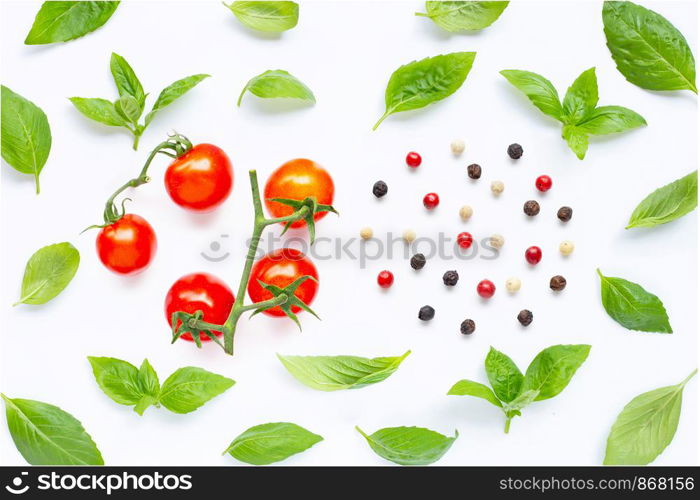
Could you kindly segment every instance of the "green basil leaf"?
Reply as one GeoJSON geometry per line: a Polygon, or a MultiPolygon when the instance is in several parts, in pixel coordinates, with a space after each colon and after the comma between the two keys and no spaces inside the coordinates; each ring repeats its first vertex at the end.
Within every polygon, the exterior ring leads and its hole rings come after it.
{"type": "Polygon", "coordinates": [[[356,427],[357,431],[364,436],[370,446],[375,453],[386,460],[402,465],[426,465],[436,462],[447,452],[459,435],[455,429],[455,437],[449,437],[426,428],[414,427],[403,427],[383,428],[370,435],[365,434],[360,428],[356,427]]]}
{"type": "Polygon", "coordinates": [[[243,89],[236,104],[240,106],[242,98],[247,90],[258,97],[265,98],[292,98],[313,103],[315,103],[315,97],[312,91],[302,82],[286,71],[282,70],[268,70],[261,74],[252,78],[243,89]]]}
{"type": "Polygon", "coordinates": [[[126,121],[117,111],[114,104],[107,99],[95,98],[89,98],[71,97],[70,100],[79,112],[85,116],[93,120],[109,126],[126,126],[126,121]]]}
{"type": "Polygon", "coordinates": [[[39,176],[48,158],[52,142],[50,127],[45,113],[38,107],[30,101],[15,93],[3,85],[1,89],[1,154],[3,159],[17,171],[34,176],[37,195],[40,191],[39,176]]]}
{"type": "Polygon", "coordinates": [[[324,391],[331,391],[360,388],[383,381],[395,372],[404,359],[410,354],[410,350],[398,357],[386,357],[368,358],[352,356],[283,356],[278,354],[278,357],[286,369],[298,380],[305,385],[314,389],[324,391]]]}
{"type": "Polygon", "coordinates": [[[120,404],[129,406],[137,404],[144,394],[144,392],[139,380],[139,370],[133,365],[125,361],[119,359],[107,357],[93,357],[89,356],[88,360],[91,364],[94,376],[97,383],[104,393],[114,401],[120,404]]]}
{"type": "Polygon", "coordinates": [[[224,452],[229,454],[237,460],[254,465],[265,465],[281,461],[306,450],[324,439],[320,436],[292,423],[280,422],[278,423],[269,423],[251,427],[235,438],[224,452]]]}
{"type": "Polygon", "coordinates": [[[204,79],[211,76],[207,74],[196,74],[178,80],[162,90],[153,106],[152,110],[146,115],[145,121],[146,127],[150,124],[157,111],[164,108],[193,88],[204,79]]]}
{"type": "Polygon", "coordinates": [[[136,126],[141,114],[141,110],[139,104],[133,96],[125,95],[115,101],[114,106],[117,113],[126,121],[136,126]]]}
{"type": "Polygon", "coordinates": [[[80,422],[68,413],[53,405],[37,401],[22,399],[12,399],[0,394],[5,403],[7,424],[13,440],[18,450],[30,465],[104,465],[103,459],[99,450],[80,422]]]}
{"type": "Polygon", "coordinates": [[[489,352],[485,360],[485,367],[488,379],[497,397],[502,401],[507,403],[513,401],[521,392],[524,380],[524,376],[512,359],[503,353],[491,347],[489,352]]]}
{"type": "Polygon", "coordinates": [[[31,256],[26,266],[22,284],[21,297],[15,305],[20,303],[38,305],[43,304],[54,298],[63,291],[73,278],[77,271],[80,261],[80,256],[78,250],[68,242],[64,242],[47,246],[40,249],[31,256]]]}
{"type": "Polygon", "coordinates": [[[539,392],[534,400],[539,401],[551,398],[557,395],[566,387],[577,370],[587,358],[590,351],[591,345],[555,345],[542,350],[531,362],[526,371],[523,391],[535,390],[539,392]]]}
{"type": "Polygon", "coordinates": [[[427,13],[416,13],[416,15],[430,18],[437,25],[446,30],[451,32],[481,30],[493,24],[500,16],[508,5],[509,1],[426,1],[425,6],[427,13]]]}
{"type": "Polygon", "coordinates": [[[621,278],[605,276],[597,269],[601,282],[601,298],[603,306],[610,317],[627,329],[648,332],[673,333],[664,305],[658,297],[648,292],[639,285],[621,278]]]}
{"type": "Polygon", "coordinates": [[[549,80],[533,72],[518,70],[503,70],[499,73],[504,76],[512,85],[525,94],[532,103],[545,114],[562,122],[564,112],[557,91],[549,80]]]}
{"type": "Polygon", "coordinates": [[[528,390],[524,391],[511,401],[507,403],[502,407],[507,416],[511,416],[520,415],[520,410],[521,410],[533,402],[536,401],[540,393],[538,390],[528,390]]]}
{"type": "Polygon", "coordinates": [[[590,68],[581,74],[568,89],[563,101],[564,117],[564,121],[568,124],[578,124],[589,114],[594,110],[599,100],[597,80],[595,72],[595,68],[590,68]]]}
{"type": "Polygon", "coordinates": [[[604,135],[621,132],[643,126],[647,124],[643,117],[630,109],[619,106],[603,106],[597,108],[591,112],[581,121],[576,126],[583,133],[595,135],[604,135]]]}
{"type": "Polygon", "coordinates": [[[583,160],[587,151],[589,143],[588,135],[575,125],[564,125],[562,131],[562,135],[570,149],[574,152],[579,159],[583,160]]]}
{"type": "Polygon", "coordinates": [[[69,41],[83,36],[103,26],[111,17],[119,5],[120,1],[46,1],[42,5],[26,38],[24,43],[28,45],[35,45],[69,41]]]}
{"type": "Polygon", "coordinates": [[[388,83],[385,94],[386,111],[374,126],[373,131],[389,116],[394,113],[422,108],[450,96],[460,88],[470,71],[476,54],[475,52],[457,52],[448,54],[429,57],[419,61],[414,61],[399,68],[392,74],[388,83]]]}
{"type": "Polygon", "coordinates": [[[235,1],[228,5],[225,4],[244,25],[256,30],[268,32],[282,32],[293,28],[298,24],[299,8],[297,3],[290,1],[235,1]]]}
{"type": "Polygon", "coordinates": [[[140,111],[142,113],[145,103],[146,94],[145,94],[141,83],[131,67],[123,57],[113,52],[110,61],[110,69],[120,97],[127,96],[133,97],[137,101],[140,111]]]}
{"type": "Polygon", "coordinates": [[[138,382],[142,395],[133,410],[141,416],[147,408],[153,405],[159,406],[160,388],[159,380],[156,372],[147,359],[144,359],[138,373],[138,382]]]}
{"type": "Polygon", "coordinates": [[[502,407],[502,403],[495,395],[491,388],[483,384],[469,380],[463,379],[454,384],[447,394],[450,395],[465,395],[477,397],[487,401],[498,407],[502,407]]]}
{"type": "Polygon", "coordinates": [[[652,227],[670,222],[691,212],[697,207],[698,199],[698,174],[697,170],[681,178],[656,190],[649,195],[636,207],[631,216],[626,229],[634,227],[652,227]]]}
{"type": "Polygon", "coordinates": [[[697,373],[697,368],[680,384],[661,388],[644,393],[636,397],[629,402],[618,416],[610,431],[607,441],[604,465],[647,465],[663,452],[673,439],[677,430],[682,404],[682,392],[688,381],[697,373]]]}
{"type": "Polygon", "coordinates": [[[164,381],[160,393],[160,403],[169,410],[176,413],[188,413],[194,411],[213,398],[223,393],[236,383],[232,379],[194,367],[185,367],[177,370],[164,381]]]}
{"type": "Polygon", "coordinates": [[[688,89],[697,94],[695,62],[691,49],[682,34],[664,17],[652,11],[628,1],[605,1],[602,14],[607,45],[618,68],[628,81],[642,88],[652,90],[675,90],[688,89]]]}

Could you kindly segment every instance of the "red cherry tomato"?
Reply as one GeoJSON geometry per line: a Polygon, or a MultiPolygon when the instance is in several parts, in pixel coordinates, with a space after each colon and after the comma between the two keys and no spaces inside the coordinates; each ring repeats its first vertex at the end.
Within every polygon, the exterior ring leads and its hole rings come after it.
{"type": "Polygon", "coordinates": [[[150,263],[156,251],[157,243],[155,232],[149,223],[143,218],[134,214],[126,214],[117,221],[101,229],[96,239],[96,246],[98,255],[104,266],[115,273],[127,275],[135,274],[145,269],[150,263]]]}
{"type": "Polygon", "coordinates": [[[467,232],[463,232],[458,234],[457,239],[458,246],[463,249],[467,249],[471,247],[473,242],[473,238],[471,234],[467,232]]]}
{"type": "Polygon", "coordinates": [[[486,299],[491,298],[495,294],[496,288],[493,282],[485,279],[479,282],[477,286],[477,292],[479,296],[486,299]]]}
{"type": "MultiPolygon", "coordinates": [[[[206,273],[194,273],[183,276],[173,284],[166,295],[165,304],[165,315],[168,325],[172,327],[172,314],[179,311],[193,314],[200,310],[203,314],[201,320],[220,325],[225,323],[235,300],[233,293],[225,283],[213,275],[206,273]]],[[[189,341],[193,341],[192,334],[185,333],[180,337],[189,341]]],[[[203,342],[212,340],[206,335],[200,333],[200,338],[203,342]]],[[[221,336],[221,332],[213,331],[214,335],[221,336]]],[[[176,326],[180,327],[180,321],[176,326]]]]}
{"type": "Polygon", "coordinates": [[[540,248],[536,246],[532,246],[525,250],[525,257],[527,262],[532,265],[536,265],[541,261],[542,257],[542,252],[540,248]]]}
{"type": "Polygon", "coordinates": [[[545,175],[540,175],[536,180],[536,188],[541,192],[545,192],[552,188],[553,183],[552,180],[549,176],[545,175]]]}
{"type": "MultiPolygon", "coordinates": [[[[273,198],[286,198],[300,201],[308,197],[315,197],[318,204],[332,205],[334,196],[334,185],[331,176],[323,167],[309,159],[294,159],[282,165],[272,173],[265,186],[264,192],[265,204],[269,213],[275,218],[287,216],[293,213],[293,207],[269,200],[273,198]]],[[[327,212],[319,212],[313,216],[316,221],[327,215],[327,212]]],[[[296,228],[304,226],[305,222],[300,220],[293,223],[292,227],[296,228]]]]}
{"type": "MultiPolygon", "coordinates": [[[[284,248],[273,251],[256,262],[252,267],[251,276],[248,286],[248,293],[252,301],[256,303],[273,298],[273,294],[261,286],[259,281],[282,288],[290,284],[301,276],[308,275],[318,280],[318,275],[315,265],[303,253],[295,249],[284,248]]],[[[307,305],[311,304],[318,290],[318,282],[308,278],[296,290],[294,295],[307,305]]],[[[278,305],[277,307],[265,310],[264,313],[273,316],[286,316],[278,305]]],[[[292,306],[292,312],[296,314],[302,310],[297,306],[292,306]]]]}
{"type": "Polygon", "coordinates": [[[426,209],[431,210],[438,206],[439,202],[440,202],[439,197],[436,193],[427,193],[423,199],[423,203],[426,209]]]}
{"type": "Polygon", "coordinates": [[[188,210],[202,212],[211,210],[223,203],[230,193],[233,185],[233,171],[230,160],[223,150],[211,144],[200,144],[193,147],[189,151],[172,162],[165,172],[165,184],[167,192],[175,203],[188,210]]]}
{"type": "Polygon", "coordinates": [[[387,270],[384,270],[379,273],[377,277],[377,281],[378,285],[382,288],[388,288],[392,286],[394,279],[393,273],[387,270]]]}
{"type": "Polygon", "coordinates": [[[409,152],[406,157],[406,163],[409,167],[414,168],[416,168],[421,165],[422,161],[422,157],[416,152],[409,152]]]}

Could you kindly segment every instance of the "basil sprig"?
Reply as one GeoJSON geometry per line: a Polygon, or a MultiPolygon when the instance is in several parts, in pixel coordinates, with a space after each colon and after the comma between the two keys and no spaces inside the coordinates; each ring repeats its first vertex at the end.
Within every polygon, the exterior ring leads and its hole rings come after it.
{"type": "Polygon", "coordinates": [[[373,451],[382,458],[400,465],[426,465],[436,462],[449,450],[459,434],[456,430],[453,437],[446,436],[430,429],[418,427],[405,427],[393,427],[380,429],[369,435],[356,426],[356,429],[366,440],[373,451]]]}
{"type": "Polygon", "coordinates": [[[36,16],[30,31],[27,36],[24,43],[28,45],[38,45],[69,41],[83,36],[103,26],[111,17],[119,5],[120,1],[46,1],[42,5],[36,16]]]}
{"type": "Polygon", "coordinates": [[[238,460],[253,465],[265,465],[281,461],[306,450],[324,439],[320,436],[309,431],[304,428],[293,423],[282,422],[257,425],[248,429],[235,438],[224,452],[238,460]]]}
{"type": "Polygon", "coordinates": [[[299,8],[298,4],[292,1],[234,1],[229,5],[223,4],[230,9],[239,21],[248,27],[258,31],[278,33],[294,28],[298,24],[299,8]]]}
{"type": "Polygon", "coordinates": [[[500,408],[506,417],[505,432],[509,432],[511,420],[516,416],[521,416],[521,410],[533,402],[549,399],[557,395],[566,388],[574,374],[587,358],[590,351],[590,345],[554,345],[543,350],[534,358],[523,375],[511,358],[492,347],[485,360],[485,368],[491,388],[483,384],[465,379],[459,381],[448,391],[448,395],[466,395],[481,398],[500,408]]]}
{"type": "Polygon", "coordinates": [[[562,123],[562,137],[579,159],[583,160],[588,148],[590,135],[606,135],[625,131],[646,125],[644,118],[632,110],[619,106],[598,106],[598,85],[594,67],[582,73],[569,88],[561,103],[557,92],[552,83],[542,76],[528,71],[516,70],[504,70],[500,72],[510,83],[526,95],[531,102],[543,113],[554,118],[562,123]]]}
{"type": "Polygon", "coordinates": [[[626,229],[637,227],[652,227],[673,221],[691,212],[697,207],[698,197],[698,174],[697,170],[681,178],[654,191],[641,201],[631,215],[626,229]]]}
{"type": "Polygon", "coordinates": [[[426,13],[416,13],[416,16],[427,17],[440,27],[451,32],[481,30],[493,24],[500,16],[508,5],[510,1],[425,1],[426,13]]]}
{"type": "Polygon", "coordinates": [[[316,102],[314,94],[305,84],[285,70],[269,70],[250,79],[240,93],[237,104],[240,107],[242,99],[246,91],[247,91],[260,98],[285,98],[296,99],[307,102],[312,103],[316,102]]]}
{"type": "Polygon", "coordinates": [[[62,292],[72,280],[76,273],[80,262],[80,256],[78,250],[71,244],[66,242],[46,246],[40,249],[32,255],[26,265],[21,290],[21,298],[13,305],[24,304],[40,305],[50,301],[62,292]]]}
{"type": "Polygon", "coordinates": [[[204,74],[192,75],[176,81],[162,90],[151,109],[146,115],[143,123],[138,122],[144,111],[147,96],[140,81],[131,67],[125,59],[116,53],[112,53],[110,64],[110,69],[120,97],[113,102],[106,99],[71,97],[71,101],[78,111],[88,118],[108,126],[127,128],[134,136],[133,150],[137,150],[140,137],[158,112],[186,93],[210,75],[204,74]]]}

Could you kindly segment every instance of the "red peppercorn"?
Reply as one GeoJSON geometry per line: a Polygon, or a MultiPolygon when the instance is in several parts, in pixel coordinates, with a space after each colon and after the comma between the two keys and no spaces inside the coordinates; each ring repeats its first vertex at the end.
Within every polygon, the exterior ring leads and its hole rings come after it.
{"type": "Polygon", "coordinates": [[[552,180],[549,176],[545,175],[540,175],[536,180],[535,184],[537,189],[541,192],[545,192],[552,188],[552,180]]]}
{"type": "Polygon", "coordinates": [[[388,270],[384,270],[379,273],[377,277],[377,281],[378,285],[382,288],[387,288],[391,287],[394,281],[394,277],[392,273],[388,270]]]}
{"type": "Polygon", "coordinates": [[[422,157],[416,152],[409,152],[406,157],[406,163],[409,167],[414,168],[416,168],[421,165],[422,161],[422,157]]]}
{"type": "Polygon", "coordinates": [[[542,252],[540,248],[536,246],[530,246],[525,252],[525,258],[528,263],[532,265],[536,265],[541,261],[542,257],[542,252]]]}
{"type": "Polygon", "coordinates": [[[477,286],[477,292],[479,296],[486,299],[490,298],[495,294],[496,288],[493,282],[485,279],[479,282],[477,286]]]}
{"type": "Polygon", "coordinates": [[[439,196],[435,193],[429,193],[425,195],[423,199],[423,203],[426,209],[431,210],[435,208],[439,203],[439,196]]]}
{"type": "Polygon", "coordinates": [[[457,239],[457,243],[459,247],[463,249],[467,249],[471,247],[473,242],[473,236],[468,232],[463,232],[458,234],[457,239]]]}

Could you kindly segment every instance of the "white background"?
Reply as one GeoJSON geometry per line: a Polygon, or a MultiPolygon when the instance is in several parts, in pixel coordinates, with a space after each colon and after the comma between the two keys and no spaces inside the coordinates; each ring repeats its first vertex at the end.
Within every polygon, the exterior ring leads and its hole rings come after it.
{"type": "MultiPolygon", "coordinates": [[[[623,230],[631,211],[649,192],[697,168],[697,98],[689,92],[651,93],[627,83],[615,68],[602,35],[601,2],[513,2],[493,26],[475,35],[450,35],[414,13],[422,2],[303,2],[298,27],[277,37],[246,30],[220,2],[123,3],[103,29],[71,43],[32,47],[22,44],[41,2],[3,2],[0,27],[2,83],[41,106],[50,119],[54,145],[42,176],[42,194],[34,196],[32,179],[2,165],[0,289],[0,388],[6,395],[51,402],[79,417],[110,465],[237,464],[219,453],[247,427],[270,421],[292,421],[324,436],[326,440],[285,464],[383,464],[354,429],[355,424],[370,432],[386,426],[417,425],[460,436],[440,465],[546,465],[601,464],[608,430],[625,403],[642,392],[679,382],[697,366],[697,212],[655,230],[623,230]],[[240,321],[233,359],[212,345],[200,350],[183,341],[171,346],[162,303],[168,287],[181,275],[196,271],[214,272],[236,289],[251,226],[252,208],[246,171],[255,167],[262,183],[280,163],[306,156],[324,165],[334,177],[339,218],[329,216],[317,225],[318,235],[347,240],[368,224],[379,235],[411,228],[426,238],[468,230],[478,239],[500,232],[507,242],[498,260],[432,261],[418,274],[400,256],[369,262],[365,270],[350,258],[316,261],[322,283],[314,307],[324,321],[304,315],[302,333],[288,320],[263,317],[240,321]],[[138,172],[149,150],[171,129],[224,148],[233,160],[236,178],[233,194],[222,208],[208,216],[185,213],[168,199],[161,181],[167,159],[161,157],[152,167],[154,182],[131,194],[130,210],[146,217],[157,231],[160,250],[148,271],[132,279],[113,275],[100,265],[94,249],[95,231],[78,235],[86,225],[99,223],[104,201],[113,190],[138,172]],[[490,344],[510,355],[523,370],[540,349],[558,343],[592,343],[591,355],[560,396],[528,407],[505,436],[501,412],[484,401],[444,395],[461,377],[486,382],[483,361],[490,344]],[[504,68],[528,69],[549,77],[562,95],[577,75],[595,65],[602,104],[624,105],[644,115],[650,126],[621,135],[593,139],[585,162],[578,161],[560,138],[560,127],[535,108],[497,73],[504,68]],[[193,365],[232,377],[238,384],[191,415],[178,415],[152,408],[142,417],[108,399],[94,383],[87,355],[118,357],[138,365],[147,356],[163,380],[177,367],[193,365]],[[128,133],[91,122],[72,108],[67,96],[116,97],[108,66],[112,50],[128,59],[153,99],[166,84],[193,73],[214,75],[157,116],[134,153],[128,133]],[[383,91],[392,71],[411,60],[460,50],[477,51],[474,67],[463,87],[449,99],[419,111],[390,117],[375,133],[370,128],[383,111],[383,91]],[[399,355],[410,348],[413,352],[387,381],[360,390],[323,393],[302,386],[285,371],[274,354],[399,355]],[[609,318],[600,305],[597,268],[639,283],[665,301],[674,335],[628,332],[609,318]],[[69,240],[82,252],[79,272],[65,292],[47,305],[10,307],[18,295],[25,262],[39,246],[69,240]],[[235,108],[237,94],[251,76],[276,67],[290,71],[314,89],[318,105],[308,108],[262,101],[249,95],[235,108]],[[209,263],[199,255],[216,239],[233,255],[220,263],[209,263]],[[497,296],[485,303],[475,295],[476,282],[487,276],[497,284],[497,296]],[[524,262],[523,250],[534,243],[544,248],[544,260],[533,270],[524,262]],[[382,292],[375,283],[376,273],[386,267],[397,276],[393,288],[382,292]],[[535,193],[533,180],[543,172],[553,176],[554,188],[544,196],[535,193]],[[538,198],[543,212],[530,221],[521,213],[524,200],[538,198]],[[554,296],[547,284],[553,274],[564,274],[570,283],[564,292],[554,296]],[[432,214],[422,208],[422,195],[436,190],[443,201],[432,214]],[[508,297],[502,284],[511,274],[523,280],[521,293],[508,297]],[[372,183],[381,178],[389,184],[389,196],[378,202],[371,194],[372,183]],[[423,166],[411,173],[403,158],[412,149],[423,154],[423,166]],[[448,269],[458,269],[461,279],[454,289],[445,289],[440,276],[448,269]],[[534,324],[524,330],[514,318],[522,307],[534,311],[534,324]],[[438,310],[433,322],[420,324],[416,311],[426,303],[438,310]],[[477,322],[477,331],[469,338],[459,335],[459,323],[468,316],[477,322]],[[562,239],[574,240],[577,249],[569,259],[562,258],[556,249],[562,239]],[[524,145],[524,158],[512,163],[505,152],[512,141],[524,145]],[[452,138],[464,138],[468,151],[455,159],[448,148],[452,138]],[[564,204],[574,207],[573,221],[561,225],[554,214],[564,204]],[[474,161],[484,167],[481,181],[470,182],[465,167],[474,161]],[[474,206],[473,220],[463,224],[456,213],[463,203],[474,206]],[[489,183],[500,178],[507,188],[498,200],[490,194],[489,183]]],[[[655,464],[698,464],[698,378],[688,384],[676,438],[655,464]]],[[[643,2],[664,14],[697,47],[696,6],[692,3],[643,2]]],[[[0,434],[2,464],[24,464],[5,429],[0,434]]]]}

